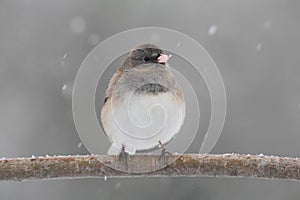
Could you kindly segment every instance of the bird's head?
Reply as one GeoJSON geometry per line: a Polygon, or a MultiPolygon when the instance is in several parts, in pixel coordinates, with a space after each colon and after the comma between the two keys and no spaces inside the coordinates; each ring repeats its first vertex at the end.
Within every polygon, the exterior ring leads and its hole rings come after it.
{"type": "Polygon", "coordinates": [[[169,58],[169,56],[165,55],[162,50],[155,45],[151,44],[142,44],[131,51],[127,58],[125,60],[123,64],[124,67],[128,69],[129,68],[131,68],[139,66],[145,64],[156,64],[165,65],[167,62],[169,58]]]}

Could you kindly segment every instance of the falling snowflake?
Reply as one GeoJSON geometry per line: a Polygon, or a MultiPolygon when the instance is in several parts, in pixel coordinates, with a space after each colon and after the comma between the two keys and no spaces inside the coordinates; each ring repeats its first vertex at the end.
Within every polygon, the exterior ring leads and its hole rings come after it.
{"type": "Polygon", "coordinates": [[[65,53],[63,57],[63,60],[65,60],[67,55],[67,53],[65,53]]]}
{"type": "Polygon", "coordinates": [[[211,25],[208,30],[208,35],[212,35],[216,34],[216,33],[218,29],[219,28],[215,25],[211,25]]]}
{"type": "Polygon", "coordinates": [[[66,90],[67,89],[67,85],[65,83],[62,87],[62,90],[66,90]]]}

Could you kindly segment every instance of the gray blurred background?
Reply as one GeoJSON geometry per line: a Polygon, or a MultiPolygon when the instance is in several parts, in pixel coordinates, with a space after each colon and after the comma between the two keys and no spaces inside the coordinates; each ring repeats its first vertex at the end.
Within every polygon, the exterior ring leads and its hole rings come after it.
{"type": "MultiPolygon", "coordinates": [[[[178,30],[192,37],[204,46],[219,67],[225,83],[228,101],[228,110],[224,130],[212,153],[225,153],[229,152],[257,154],[261,153],[274,155],[300,157],[300,122],[300,55],[300,0],[250,0],[246,1],[228,0],[181,1],[179,4],[172,1],[103,1],[58,0],[48,1],[30,0],[18,1],[0,0],[0,157],[18,157],[36,155],[56,155],[85,154],[89,153],[80,142],[73,122],[71,106],[72,85],[77,71],[82,61],[97,44],[113,34],[136,27],[157,26],[178,30]]],[[[275,180],[216,178],[136,178],[128,179],[108,178],[108,180],[98,179],[35,181],[13,182],[0,182],[0,200],[21,199],[25,200],[40,199],[48,200],[59,199],[70,200],[93,199],[185,199],[231,200],[235,199],[300,200],[299,183],[275,180]]]]}

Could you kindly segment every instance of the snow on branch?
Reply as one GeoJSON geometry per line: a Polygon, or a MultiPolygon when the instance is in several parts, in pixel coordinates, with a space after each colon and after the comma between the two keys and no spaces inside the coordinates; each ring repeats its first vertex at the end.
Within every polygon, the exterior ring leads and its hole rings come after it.
{"type": "Polygon", "coordinates": [[[139,155],[129,156],[127,164],[128,168],[128,172],[122,171],[124,164],[117,156],[99,155],[76,156],[40,157],[24,158],[0,159],[0,180],[23,180],[63,178],[77,178],[100,177],[127,177],[164,176],[195,176],[200,177],[204,176],[225,177],[253,177],[283,179],[300,180],[300,159],[296,158],[269,156],[255,155],[222,154],[220,155],[208,154],[186,154],[182,155],[171,155],[168,160],[173,161],[167,166],[163,168],[163,162],[155,162],[161,158],[157,155],[139,155]]]}

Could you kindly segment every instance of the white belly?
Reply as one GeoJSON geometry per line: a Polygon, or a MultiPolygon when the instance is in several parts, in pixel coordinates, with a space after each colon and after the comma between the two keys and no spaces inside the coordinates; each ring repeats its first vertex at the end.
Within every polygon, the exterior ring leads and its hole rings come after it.
{"type": "Polygon", "coordinates": [[[178,133],[184,120],[185,114],[185,103],[169,92],[156,95],[139,94],[125,95],[127,97],[121,102],[108,103],[102,110],[101,116],[104,129],[110,140],[113,144],[114,148],[120,150],[122,145],[124,145],[127,152],[134,154],[136,150],[146,150],[157,146],[159,141],[165,143],[169,142],[176,133],[178,133]]]}

